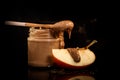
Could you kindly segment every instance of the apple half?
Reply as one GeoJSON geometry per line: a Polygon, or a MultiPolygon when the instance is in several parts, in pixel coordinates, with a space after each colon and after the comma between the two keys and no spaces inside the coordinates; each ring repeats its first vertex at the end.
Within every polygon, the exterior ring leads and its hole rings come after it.
{"type": "Polygon", "coordinates": [[[78,51],[78,53],[80,57],[80,61],[79,62],[75,62],[71,56],[67,49],[52,49],[52,55],[53,63],[57,64],[59,67],[66,68],[79,69],[84,68],[92,64],[92,62],[93,64],[96,58],[95,54],[94,53],[94,52],[87,48],[88,49],[84,48],[80,48],[78,51]]]}

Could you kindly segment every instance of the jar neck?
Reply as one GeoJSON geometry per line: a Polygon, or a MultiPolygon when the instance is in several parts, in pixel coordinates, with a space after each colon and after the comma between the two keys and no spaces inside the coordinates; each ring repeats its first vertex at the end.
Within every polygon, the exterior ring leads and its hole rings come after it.
{"type": "Polygon", "coordinates": [[[46,38],[44,39],[49,38],[54,38],[51,34],[51,33],[50,29],[40,29],[30,28],[29,33],[29,37],[38,38],[46,38]]]}

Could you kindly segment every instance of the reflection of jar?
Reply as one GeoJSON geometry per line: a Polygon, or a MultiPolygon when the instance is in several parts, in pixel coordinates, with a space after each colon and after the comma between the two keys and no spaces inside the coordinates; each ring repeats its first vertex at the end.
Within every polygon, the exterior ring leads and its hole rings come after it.
{"type": "Polygon", "coordinates": [[[40,29],[30,28],[30,31],[28,39],[28,64],[32,66],[39,67],[47,67],[52,64],[52,61],[50,56],[51,56],[52,51],[53,47],[55,50],[55,48],[59,48],[59,39],[53,37],[50,32],[50,29],[40,29]]]}

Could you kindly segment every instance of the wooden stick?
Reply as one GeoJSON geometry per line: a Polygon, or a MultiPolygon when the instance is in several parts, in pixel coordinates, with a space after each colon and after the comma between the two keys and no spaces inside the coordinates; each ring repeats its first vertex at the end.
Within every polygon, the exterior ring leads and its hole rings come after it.
{"type": "Polygon", "coordinates": [[[99,42],[97,40],[93,40],[90,44],[85,47],[85,49],[87,49],[95,43],[99,42]]]}
{"type": "Polygon", "coordinates": [[[40,24],[34,23],[24,22],[12,21],[6,21],[5,24],[8,25],[18,26],[29,27],[39,27],[48,28],[52,28],[53,26],[53,24],[40,24]]]}

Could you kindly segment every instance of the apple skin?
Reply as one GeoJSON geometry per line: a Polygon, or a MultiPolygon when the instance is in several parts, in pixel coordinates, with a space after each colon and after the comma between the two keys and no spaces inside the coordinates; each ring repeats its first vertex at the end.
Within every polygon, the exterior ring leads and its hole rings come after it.
{"type": "MultiPolygon", "coordinates": [[[[68,64],[68,63],[63,61],[56,57],[55,56],[52,52],[52,58],[54,65],[58,65],[56,66],[67,69],[83,69],[89,66],[94,63],[96,57],[95,57],[94,53],[90,50],[88,51],[92,52],[93,60],[93,61],[88,64],[84,65],[75,66],[75,65],[68,64]]],[[[81,54],[80,52],[79,54],[81,54]]],[[[58,50],[59,50],[59,49],[58,48],[58,50]]],[[[66,50],[67,50],[67,49],[66,48],[66,50]]],[[[62,53],[61,52],[61,54],[62,54],[62,53]]],[[[89,53],[88,52],[88,54],[89,54],[89,53]]],[[[63,55],[64,57],[64,54],[63,55]]],[[[66,58],[67,58],[67,57],[66,56],[66,58]]],[[[72,58],[71,57],[71,59],[72,59],[72,58]]]]}

